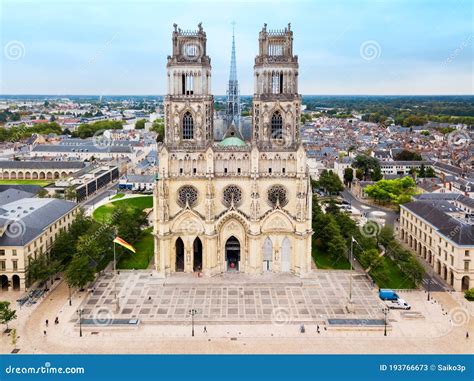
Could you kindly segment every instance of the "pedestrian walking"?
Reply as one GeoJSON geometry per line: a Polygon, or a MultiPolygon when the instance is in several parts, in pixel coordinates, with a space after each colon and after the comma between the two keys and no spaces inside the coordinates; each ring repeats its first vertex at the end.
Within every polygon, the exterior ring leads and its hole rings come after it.
{"type": "Polygon", "coordinates": [[[320,334],[320,328],[318,324],[317,327],[317,333],[320,334]]]}
{"type": "Polygon", "coordinates": [[[45,337],[47,335],[47,331],[45,330],[43,332],[45,337]]]}
{"type": "Polygon", "coordinates": [[[207,333],[207,328],[208,327],[204,326],[203,333],[207,333]]]}
{"type": "Polygon", "coordinates": [[[469,339],[469,333],[467,330],[466,335],[466,339],[469,339]]]}
{"type": "Polygon", "coordinates": [[[56,317],[54,322],[56,326],[58,323],[59,325],[59,321],[58,317],[56,317]]]}
{"type": "Polygon", "coordinates": [[[47,318],[45,322],[46,327],[48,327],[49,322],[47,318]]]}

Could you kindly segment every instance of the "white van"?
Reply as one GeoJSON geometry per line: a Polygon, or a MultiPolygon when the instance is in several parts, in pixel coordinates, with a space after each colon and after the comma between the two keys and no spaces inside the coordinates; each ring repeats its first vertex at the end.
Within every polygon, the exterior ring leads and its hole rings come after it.
{"type": "Polygon", "coordinates": [[[391,309],[397,309],[410,310],[411,308],[411,306],[403,299],[399,298],[396,300],[388,300],[386,301],[386,305],[391,309]]]}

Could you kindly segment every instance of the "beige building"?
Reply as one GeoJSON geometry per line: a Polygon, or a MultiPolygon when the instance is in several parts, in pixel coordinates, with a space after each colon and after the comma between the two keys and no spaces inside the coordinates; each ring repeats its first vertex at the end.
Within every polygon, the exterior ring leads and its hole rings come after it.
{"type": "Polygon", "coordinates": [[[22,198],[0,206],[0,275],[2,291],[12,290],[25,290],[27,285],[26,278],[26,271],[29,260],[48,253],[60,231],[68,229],[78,211],[77,206],[74,202],[49,198],[22,198]]]}
{"type": "Polygon", "coordinates": [[[420,256],[450,285],[457,291],[463,291],[474,286],[474,265],[473,261],[474,253],[474,209],[472,200],[464,196],[449,194],[429,194],[420,196],[420,199],[401,206],[399,235],[401,239],[406,243],[420,256]]]}
{"type": "Polygon", "coordinates": [[[159,170],[154,202],[155,261],[157,270],[166,275],[178,272],[198,271],[210,275],[226,272],[240,272],[258,274],[267,271],[301,274],[309,272],[311,268],[311,192],[305,152],[299,138],[299,125],[301,102],[297,92],[298,66],[297,56],[293,55],[293,33],[289,26],[283,30],[269,31],[265,25],[259,35],[259,53],[255,60],[254,72],[255,88],[253,110],[253,128],[251,141],[244,141],[236,127],[231,125],[220,142],[214,141],[213,120],[213,97],[211,91],[211,62],[206,53],[206,34],[200,24],[197,31],[183,31],[175,26],[172,38],[173,49],[167,65],[168,81],[168,94],[165,99],[165,118],[166,134],[165,143],[159,149],[159,170]]]}

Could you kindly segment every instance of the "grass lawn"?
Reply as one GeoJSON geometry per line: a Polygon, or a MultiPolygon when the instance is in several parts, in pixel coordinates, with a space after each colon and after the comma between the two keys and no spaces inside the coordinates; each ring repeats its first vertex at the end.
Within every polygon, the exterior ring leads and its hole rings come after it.
{"type": "Polygon", "coordinates": [[[319,248],[313,245],[312,251],[312,255],[314,262],[315,260],[316,266],[320,269],[350,269],[350,265],[349,261],[345,258],[338,258],[336,261],[329,253],[322,253],[319,248]]]}
{"type": "Polygon", "coordinates": [[[0,180],[0,185],[38,185],[43,187],[52,183],[55,180],[11,180],[5,179],[7,180],[0,180]]]}
{"type": "Polygon", "coordinates": [[[153,256],[154,246],[154,242],[152,234],[152,228],[147,228],[149,229],[144,230],[140,239],[134,246],[136,250],[136,254],[125,249],[118,262],[117,267],[119,269],[147,269],[150,262],[153,256]]]}
{"type": "Polygon", "coordinates": [[[403,289],[412,289],[416,288],[416,286],[412,279],[406,276],[400,269],[392,259],[386,256],[383,256],[382,259],[386,270],[388,275],[388,280],[386,281],[382,280],[381,282],[371,271],[370,274],[371,276],[380,288],[403,289]]]}
{"type": "Polygon", "coordinates": [[[153,207],[153,196],[144,196],[142,197],[129,198],[112,202],[101,206],[93,212],[93,217],[96,221],[101,222],[105,222],[109,220],[112,215],[116,205],[126,205],[129,207],[133,207],[141,209],[141,210],[153,207]]]}
{"type": "Polygon", "coordinates": [[[110,199],[114,200],[119,199],[124,197],[126,195],[122,193],[119,193],[117,194],[110,199]]]}

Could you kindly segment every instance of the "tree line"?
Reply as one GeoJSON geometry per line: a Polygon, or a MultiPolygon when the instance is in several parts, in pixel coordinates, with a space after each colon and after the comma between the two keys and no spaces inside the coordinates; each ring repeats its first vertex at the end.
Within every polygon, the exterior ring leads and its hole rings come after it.
{"type": "MultiPolygon", "coordinates": [[[[103,223],[97,222],[92,218],[84,215],[82,209],[77,215],[69,229],[60,232],[47,255],[41,255],[30,261],[27,267],[27,280],[30,285],[36,282],[47,285],[47,281],[59,273],[63,272],[67,283],[72,288],[77,288],[81,289],[94,280],[95,273],[104,269],[113,259],[113,240],[117,234],[132,245],[140,239],[142,232],[142,227],[147,223],[146,214],[140,209],[132,206],[122,205],[116,205],[111,218],[103,223]]],[[[116,252],[118,260],[126,252],[118,246],[116,252]]]]}

